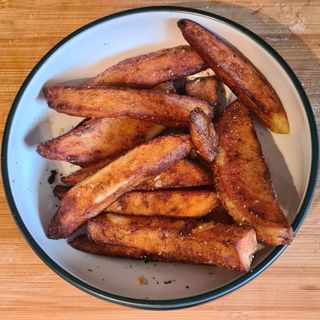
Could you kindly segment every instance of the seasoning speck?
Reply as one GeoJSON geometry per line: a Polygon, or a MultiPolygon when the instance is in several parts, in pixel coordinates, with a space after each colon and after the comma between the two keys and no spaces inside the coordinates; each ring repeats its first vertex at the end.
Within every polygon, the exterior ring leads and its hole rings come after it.
{"type": "Polygon", "coordinates": [[[189,289],[189,286],[187,284],[186,289],[189,289]]]}
{"type": "Polygon", "coordinates": [[[52,184],[55,180],[57,173],[57,171],[55,170],[51,170],[51,173],[47,181],[48,181],[49,184],[52,184]]]}
{"type": "Polygon", "coordinates": [[[90,269],[86,269],[90,272],[94,271],[91,269],[90,269]]]}
{"type": "Polygon", "coordinates": [[[140,285],[148,285],[148,280],[143,276],[141,276],[137,278],[138,281],[140,285]]]}
{"type": "Polygon", "coordinates": [[[171,280],[163,281],[164,284],[172,284],[170,283],[174,282],[176,281],[174,279],[171,280]]]}

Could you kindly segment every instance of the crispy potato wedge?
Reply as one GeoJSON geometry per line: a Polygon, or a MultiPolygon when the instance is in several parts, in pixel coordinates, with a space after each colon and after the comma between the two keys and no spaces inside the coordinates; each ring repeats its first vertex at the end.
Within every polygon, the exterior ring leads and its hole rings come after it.
{"type": "Polygon", "coordinates": [[[172,48],[164,49],[147,54],[131,58],[124,60],[113,66],[112,66],[88,82],[89,85],[97,86],[115,84],[138,88],[151,88],[162,82],[184,77],[201,71],[206,69],[205,63],[195,51],[189,46],[184,45],[172,48]]]}
{"type": "Polygon", "coordinates": [[[146,259],[150,260],[151,256],[140,250],[134,248],[121,245],[116,245],[100,243],[97,243],[88,238],[86,234],[82,234],[67,242],[69,245],[78,250],[89,253],[100,255],[123,258],[140,259],[146,259]]]}
{"type": "Polygon", "coordinates": [[[210,106],[207,102],[190,97],[167,93],[159,90],[140,90],[128,88],[96,87],[78,87],[56,86],[49,86],[44,89],[44,94],[47,100],[49,107],[54,109],[59,112],[81,117],[91,117],[95,118],[104,117],[110,118],[119,117],[130,117],[139,119],[148,120],[170,127],[189,127],[189,114],[194,108],[199,107],[212,119],[212,111],[210,106]]]}
{"type": "Polygon", "coordinates": [[[247,107],[251,109],[264,124],[267,127],[272,131],[278,133],[290,133],[289,124],[285,110],[277,94],[269,82],[255,66],[237,49],[220,37],[193,21],[187,19],[183,19],[178,22],[178,26],[187,42],[192,46],[213,70],[218,78],[220,78],[241,100],[247,107]]]}
{"type": "Polygon", "coordinates": [[[210,77],[197,78],[193,80],[186,81],[185,84],[185,91],[186,95],[202,100],[206,101],[210,104],[214,106],[218,103],[219,96],[218,91],[219,84],[219,80],[213,76],[208,76],[210,77]]]}
{"type": "Polygon", "coordinates": [[[287,244],[291,242],[294,234],[292,229],[285,216],[281,210],[278,204],[271,184],[269,170],[263,158],[261,147],[248,111],[240,101],[236,101],[227,107],[224,113],[219,120],[217,129],[219,137],[219,145],[216,159],[213,168],[215,179],[216,188],[222,202],[225,207],[236,222],[241,225],[245,224],[250,225],[256,229],[258,239],[259,239],[271,245],[287,244]]]}
{"type": "Polygon", "coordinates": [[[176,136],[167,136],[156,138],[135,148],[86,179],[70,189],[62,199],[57,212],[50,223],[48,230],[48,237],[54,239],[66,238],[91,218],[97,215],[123,194],[133,189],[143,181],[167,169],[189,154],[192,147],[191,141],[189,135],[178,135],[176,136]]]}
{"type": "MultiPolygon", "coordinates": [[[[146,190],[163,189],[184,187],[205,186],[212,184],[212,173],[204,167],[192,161],[185,159],[183,159],[168,169],[156,176],[146,180],[135,188],[137,190],[146,190]]],[[[74,185],[79,182],[90,176],[109,163],[110,163],[108,158],[107,161],[103,161],[81,169],[67,176],[61,178],[62,182],[68,185],[74,185]]]]}
{"type": "Polygon", "coordinates": [[[185,190],[178,190],[180,189],[172,190],[142,191],[135,191],[129,192],[120,197],[107,208],[106,211],[115,213],[119,213],[127,215],[160,216],[187,218],[195,218],[204,216],[210,212],[220,204],[219,200],[216,194],[212,190],[201,188],[203,189],[185,190]]]}
{"type": "Polygon", "coordinates": [[[248,271],[257,245],[255,232],[253,228],[218,224],[211,222],[202,222],[198,220],[187,219],[173,219],[161,217],[137,217],[116,215],[108,213],[99,216],[89,221],[88,226],[88,234],[91,239],[99,243],[107,243],[132,247],[153,254],[160,255],[165,261],[169,261],[173,258],[179,261],[184,262],[215,265],[229,269],[241,271],[248,271]]]}
{"type": "Polygon", "coordinates": [[[211,121],[201,109],[197,108],[190,113],[190,132],[191,138],[197,150],[197,151],[204,160],[210,163],[214,160],[219,140],[213,125],[211,121]]]}
{"type": "MultiPolygon", "coordinates": [[[[137,191],[132,191],[123,195],[104,210],[108,212],[119,213],[127,215],[138,215],[149,216],[151,215],[184,218],[195,218],[204,216],[220,205],[220,202],[217,196],[212,190],[205,189],[178,190],[137,191]]],[[[71,188],[67,186],[57,185],[53,190],[54,195],[61,200],[70,189],[71,188]]]]}
{"type": "Polygon", "coordinates": [[[91,164],[107,158],[113,158],[154,137],[164,130],[163,126],[142,120],[122,118],[101,118],[82,121],[79,125],[68,132],[56,138],[44,142],[38,145],[37,152],[42,156],[48,159],[55,160],[61,160],[82,166],[91,164]]]}

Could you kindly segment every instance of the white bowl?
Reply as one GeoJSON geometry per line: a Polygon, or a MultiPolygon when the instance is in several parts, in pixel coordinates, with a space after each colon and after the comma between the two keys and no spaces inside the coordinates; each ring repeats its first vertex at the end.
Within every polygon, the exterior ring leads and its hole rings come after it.
{"type": "Polygon", "coordinates": [[[173,7],[150,7],[131,10],[108,16],[84,26],[67,37],[52,49],[34,68],[23,84],[13,104],[7,122],[3,141],[2,164],[4,185],[13,216],[29,243],[36,252],[54,271],[79,288],[99,297],[131,306],[162,309],[186,307],[214,299],[236,289],[256,276],[273,262],[286,247],[280,246],[275,248],[263,247],[256,255],[252,270],[245,274],[227,271],[215,267],[180,264],[150,263],[97,256],[78,251],[69,246],[65,240],[49,240],[46,236],[47,226],[56,209],[57,200],[53,198],[51,186],[46,182],[52,168],[63,174],[73,170],[70,165],[43,159],[35,152],[36,144],[60,134],[78,122],[77,118],[57,113],[49,109],[42,97],[41,90],[46,83],[91,77],[120,60],[159,49],[184,44],[184,40],[176,24],[181,17],[191,19],[216,32],[240,49],[263,73],[278,93],[287,111],[292,131],[289,135],[272,134],[258,124],[257,129],[280,203],[296,233],[304,218],[311,200],[316,178],[318,149],[316,127],[311,108],[301,84],[284,60],[260,38],[245,28],[224,18],[197,10],[173,7]],[[148,280],[148,285],[140,285],[138,280],[141,276],[148,280]]]}

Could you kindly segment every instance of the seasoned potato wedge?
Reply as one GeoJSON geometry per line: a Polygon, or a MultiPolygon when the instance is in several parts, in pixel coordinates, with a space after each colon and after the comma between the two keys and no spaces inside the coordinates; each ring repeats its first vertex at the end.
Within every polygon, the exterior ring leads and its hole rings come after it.
{"type": "MultiPolygon", "coordinates": [[[[146,180],[135,188],[137,190],[148,190],[161,189],[185,187],[204,186],[212,184],[212,173],[204,167],[192,161],[186,159],[182,159],[173,166],[156,176],[146,180]]],[[[61,178],[62,182],[68,185],[74,185],[79,182],[90,176],[109,163],[111,162],[108,158],[107,161],[103,161],[81,169],[67,176],[61,178]]]]}
{"type": "Polygon", "coordinates": [[[135,148],[86,179],[70,189],[62,199],[57,212],[50,223],[48,231],[48,236],[53,239],[66,238],[91,218],[97,215],[123,194],[133,189],[143,181],[167,169],[189,154],[192,147],[191,141],[189,135],[178,135],[176,136],[167,136],[156,138],[135,148]]]}
{"type": "Polygon", "coordinates": [[[130,215],[139,215],[150,216],[154,215],[159,216],[177,217],[184,218],[193,218],[205,216],[220,204],[219,200],[216,194],[211,190],[201,188],[203,189],[185,190],[168,190],[146,191],[135,191],[129,192],[120,197],[107,208],[105,211],[130,215]]]}
{"type": "Polygon", "coordinates": [[[88,238],[86,234],[82,234],[67,242],[69,245],[78,250],[89,253],[114,257],[126,258],[135,259],[143,259],[157,261],[159,260],[149,259],[153,257],[144,252],[135,248],[121,245],[116,245],[100,243],[97,243],[88,238]]]}
{"type": "Polygon", "coordinates": [[[137,217],[116,215],[108,213],[99,216],[89,221],[88,226],[88,234],[91,239],[97,242],[128,246],[140,250],[153,254],[160,255],[165,261],[169,261],[173,258],[178,261],[185,262],[216,265],[229,269],[241,271],[248,271],[257,245],[255,231],[249,227],[241,227],[234,225],[228,225],[216,224],[212,222],[202,222],[198,220],[184,220],[159,217],[137,217]]]}
{"type": "Polygon", "coordinates": [[[278,133],[290,133],[289,124],[285,110],[277,94],[269,82],[257,68],[237,49],[214,33],[209,31],[197,23],[187,19],[183,19],[178,22],[178,26],[181,30],[184,37],[187,41],[199,54],[213,70],[218,78],[220,78],[241,100],[246,106],[250,108],[265,125],[272,131],[278,133]]]}
{"type": "Polygon", "coordinates": [[[49,86],[44,88],[44,94],[47,100],[49,106],[59,112],[81,117],[91,117],[95,118],[104,117],[110,118],[117,117],[130,117],[140,119],[149,120],[170,127],[189,127],[189,114],[193,109],[197,107],[201,109],[212,119],[212,111],[211,107],[207,102],[190,97],[167,93],[159,90],[140,90],[128,88],[94,87],[78,87],[56,86],[49,86]]]}
{"type": "Polygon", "coordinates": [[[218,137],[214,128],[214,126],[210,119],[203,113],[201,109],[195,108],[190,114],[190,132],[191,138],[197,150],[197,151],[204,160],[210,163],[213,161],[216,155],[216,151],[218,144],[218,137]]]}
{"type": "Polygon", "coordinates": [[[223,204],[233,218],[238,224],[245,225],[250,225],[256,229],[258,239],[262,240],[271,245],[277,245],[290,243],[294,235],[291,227],[278,204],[271,184],[269,170],[263,158],[261,147],[255,132],[255,130],[247,108],[239,101],[236,101],[228,106],[219,121],[217,129],[219,137],[219,144],[217,156],[213,168],[216,186],[217,191],[223,204]]]}
{"type": "Polygon", "coordinates": [[[164,128],[163,126],[142,120],[121,118],[101,118],[99,119],[93,119],[82,121],[79,125],[68,132],[56,138],[41,143],[37,148],[37,152],[44,157],[53,160],[62,160],[79,165],[86,165],[94,163],[107,158],[113,158],[152,138],[161,132],[164,128]]]}
{"type": "Polygon", "coordinates": [[[147,54],[127,59],[122,61],[106,70],[88,82],[88,85],[92,85],[97,86],[115,84],[138,88],[149,88],[154,87],[159,83],[184,77],[196,73],[205,69],[206,67],[204,62],[196,52],[189,46],[184,45],[172,48],[164,49],[147,54]]]}

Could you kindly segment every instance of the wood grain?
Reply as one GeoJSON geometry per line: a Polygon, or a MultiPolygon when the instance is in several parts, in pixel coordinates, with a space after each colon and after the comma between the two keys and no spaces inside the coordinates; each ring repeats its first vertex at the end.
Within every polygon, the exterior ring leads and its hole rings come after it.
{"type": "MultiPolygon", "coordinates": [[[[318,213],[320,209],[319,184],[310,211],[298,235],[293,243],[277,261],[260,276],[240,289],[216,301],[186,310],[163,312],[138,310],[112,304],[93,297],[68,284],[52,271],[41,261],[27,244],[18,230],[9,211],[2,186],[0,192],[0,319],[165,319],[320,319],[320,222],[318,213]]],[[[203,9],[229,18],[247,27],[261,36],[287,60],[302,82],[312,103],[319,127],[320,123],[320,95],[319,91],[320,75],[320,1],[277,1],[267,0],[262,2],[253,0],[231,1],[159,1],[145,0],[89,1],[85,2],[72,0],[24,1],[0,0],[0,132],[2,136],[6,118],[15,94],[28,73],[40,58],[55,44],[70,32],[99,17],[133,7],[164,4],[179,5],[203,9]]]]}

